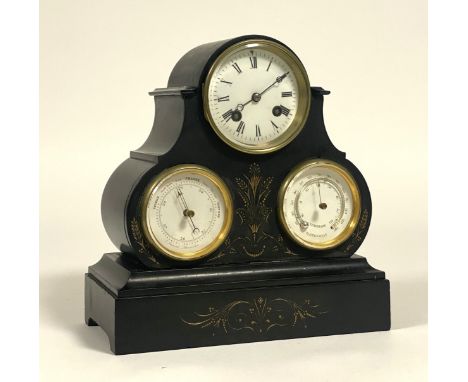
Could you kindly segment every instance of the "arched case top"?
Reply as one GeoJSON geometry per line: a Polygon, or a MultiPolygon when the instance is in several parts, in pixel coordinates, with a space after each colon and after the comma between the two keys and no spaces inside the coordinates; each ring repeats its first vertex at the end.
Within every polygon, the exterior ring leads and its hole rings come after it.
{"type": "Polygon", "coordinates": [[[213,42],[201,45],[189,51],[177,62],[170,75],[168,83],[168,87],[178,87],[182,86],[195,87],[201,87],[211,66],[219,55],[227,48],[239,42],[247,40],[261,39],[274,42],[283,46],[290,50],[285,44],[268,36],[260,35],[245,35],[236,38],[213,42]]]}

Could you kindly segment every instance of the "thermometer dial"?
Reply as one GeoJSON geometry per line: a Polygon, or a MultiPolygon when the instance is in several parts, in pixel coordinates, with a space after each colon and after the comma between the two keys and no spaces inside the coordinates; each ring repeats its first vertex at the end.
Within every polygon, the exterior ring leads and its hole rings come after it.
{"type": "Polygon", "coordinates": [[[227,236],[232,222],[232,201],[230,193],[226,185],[218,175],[204,167],[192,165],[180,165],[163,171],[149,186],[143,199],[142,212],[142,224],[149,242],[160,252],[172,258],[180,260],[195,260],[208,255],[218,248],[227,236]]]}
{"type": "Polygon", "coordinates": [[[358,186],[349,172],[344,168],[336,163],[325,160],[312,160],[297,166],[286,178],[281,187],[279,197],[279,210],[280,220],[284,228],[291,238],[299,244],[307,248],[323,250],[338,246],[350,237],[354,230],[358,221],[360,213],[360,198],[358,186]]]}

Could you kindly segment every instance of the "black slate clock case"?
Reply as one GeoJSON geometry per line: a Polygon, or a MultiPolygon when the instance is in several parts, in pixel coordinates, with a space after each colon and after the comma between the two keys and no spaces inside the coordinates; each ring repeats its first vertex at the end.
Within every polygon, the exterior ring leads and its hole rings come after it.
{"type": "Polygon", "coordinates": [[[155,117],[152,130],[146,142],[116,169],[106,185],[102,200],[102,217],[107,233],[120,252],[105,254],[97,264],[90,266],[85,278],[85,319],[88,325],[100,325],[109,337],[112,352],[120,354],[224,344],[382,330],[390,329],[389,283],[384,273],[371,267],[364,258],[355,254],[367,233],[371,219],[372,209],[370,194],[365,179],[355,165],[333,145],[327,134],[323,119],[324,96],[330,93],[319,87],[312,87],[310,110],[305,126],[297,137],[285,147],[275,152],[259,155],[244,153],[231,148],[219,139],[204,117],[202,91],[207,72],[218,55],[228,47],[240,41],[255,38],[277,41],[265,36],[244,36],[238,38],[198,46],[181,58],[170,75],[168,87],[151,92],[155,102],[155,117]],[[147,241],[141,227],[141,200],[143,191],[151,180],[163,170],[179,164],[198,164],[214,170],[229,187],[234,203],[234,220],[228,238],[213,254],[193,262],[183,262],[171,259],[157,252],[147,241]],[[305,249],[291,240],[281,228],[277,212],[277,195],[282,181],[294,166],[313,158],[332,160],[348,170],[358,185],[361,197],[361,214],[354,233],[336,248],[323,251],[305,249]],[[253,179],[259,184],[254,190],[251,186],[253,179]]]}

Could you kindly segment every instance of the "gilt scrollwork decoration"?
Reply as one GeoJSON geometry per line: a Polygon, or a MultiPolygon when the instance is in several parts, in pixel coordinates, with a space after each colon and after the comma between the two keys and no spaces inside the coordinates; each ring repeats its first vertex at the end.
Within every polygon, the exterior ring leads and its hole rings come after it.
{"type": "Polygon", "coordinates": [[[216,308],[211,306],[207,308],[205,313],[194,313],[195,319],[191,319],[180,318],[185,324],[202,329],[209,328],[213,330],[213,335],[220,331],[226,334],[244,330],[257,334],[267,333],[275,327],[287,327],[292,328],[300,324],[306,329],[311,320],[327,313],[317,305],[312,304],[310,299],[305,299],[301,304],[289,299],[278,297],[279,298],[270,299],[263,297],[259,297],[249,300],[235,300],[221,307],[216,308]]]}
{"type": "Polygon", "coordinates": [[[244,229],[245,234],[234,238],[228,237],[225,242],[218,255],[208,261],[212,261],[227,255],[245,255],[251,258],[256,258],[261,256],[266,253],[273,254],[282,254],[295,255],[285,246],[282,234],[274,235],[266,232],[266,228],[268,220],[274,209],[268,204],[271,191],[271,187],[273,180],[273,176],[262,176],[260,167],[257,163],[253,163],[249,167],[248,173],[234,179],[237,193],[242,203],[235,211],[237,216],[240,220],[240,224],[244,229]]]}

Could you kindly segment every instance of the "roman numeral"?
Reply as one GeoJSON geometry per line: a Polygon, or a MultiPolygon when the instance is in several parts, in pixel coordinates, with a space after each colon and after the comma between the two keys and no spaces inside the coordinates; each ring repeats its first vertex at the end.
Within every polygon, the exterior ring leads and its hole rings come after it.
{"type": "Polygon", "coordinates": [[[241,121],[238,126],[236,130],[237,134],[240,135],[238,134],[243,134],[245,126],[245,123],[242,121],[241,121]]]}
{"type": "Polygon", "coordinates": [[[256,137],[260,137],[261,135],[261,133],[259,125],[256,125],[256,137]]]}
{"type": "Polygon", "coordinates": [[[292,91],[288,91],[286,92],[282,92],[282,97],[292,97],[292,91]]]}
{"type": "Polygon", "coordinates": [[[282,114],[286,116],[288,116],[290,112],[290,109],[289,109],[282,105],[280,105],[281,110],[281,114],[282,114]]]}
{"type": "Polygon", "coordinates": [[[237,63],[235,63],[232,65],[236,71],[240,74],[242,71],[237,63]]]}
{"type": "Polygon", "coordinates": [[[227,121],[232,117],[233,111],[231,108],[230,110],[229,110],[222,115],[223,119],[225,119],[227,121]]]}
{"type": "Polygon", "coordinates": [[[266,71],[269,71],[269,69],[273,60],[274,59],[271,59],[267,68],[266,71]]]}
{"type": "Polygon", "coordinates": [[[249,57],[250,59],[251,67],[252,69],[256,69],[257,67],[257,57],[255,56],[251,57],[249,57]]]}
{"type": "Polygon", "coordinates": [[[220,97],[217,99],[218,102],[229,101],[229,94],[228,96],[220,97]]]}
{"type": "Polygon", "coordinates": [[[220,82],[221,82],[232,85],[232,82],[227,81],[223,80],[220,80],[220,82]]]}
{"type": "Polygon", "coordinates": [[[273,121],[269,121],[272,123],[273,127],[275,127],[276,129],[280,129],[279,128],[273,121]]]}

